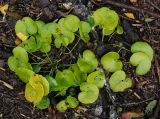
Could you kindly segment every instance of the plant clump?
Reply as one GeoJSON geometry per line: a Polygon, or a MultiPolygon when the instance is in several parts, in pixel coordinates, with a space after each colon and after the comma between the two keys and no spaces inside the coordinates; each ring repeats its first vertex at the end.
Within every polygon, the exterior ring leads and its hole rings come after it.
{"type": "Polygon", "coordinates": [[[131,47],[131,51],[133,54],[130,58],[130,63],[134,66],[136,66],[136,73],[139,75],[143,75],[149,72],[150,68],[151,68],[151,64],[153,57],[153,50],[149,44],[145,42],[138,42],[134,43],[131,47]]]}
{"type": "MultiPolygon", "coordinates": [[[[95,30],[99,26],[102,30],[104,35],[108,35],[112,34],[116,29],[118,34],[123,34],[123,28],[119,24],[119,18],[116,12],[106,7],[103,7],[93,12],[93,15],[89,17],[87,21],[82,21],[76,16],[71,14],[67,15],[60,19],[55,22],[46,23],[39,20],[35,21],[29,17],[25,17],[21,20],[18,20],[15,26],[15,30],[17,37],[23,42],[13,49],[13,55],[9,57],[8,61],[8,65],[11,70],[26,84],[25,89],[25,96],[26,100],[33,103],[37,108],[42,109],[47,109],[50,105],[50,100],[48,97],[48,93],[56,93],[56,96],[63,96],[64,98],[57,103],[55,107],[61,112],[64,112],[68,109],[77,107],[79,103],[88,104],[95,103],[99,96],[100,89],[105,86],[108,75],[105,75],[105,70],[109,72],[113,73],[109,79],[109,85],[113,92],[123,92],[128,88],[132,87],[132,80],[126,76],[126,72],[122,71],[123,67],[122,61],[120,59],[120,55],[116,52],[109,52],[103,56],[99,63],[99,60],[94,52],[88,49],[84,50],[82,56],[78,58],[76,62],[70,65],[66,68],[57,69],[51,73],[48,74],[44,73],[43,75],[37,74],[41,68],[38,64],[32,66],[29,62],[29,58],[28,53],[38,52],[39,51],[45,53],[50,52],[52,43],[55,48],[66,47],[74,41],[78,37],[86,43],[88,43],[90,39],[89,34],[91,30],[95,30]],[[74,93],[70,93],[69,90],[72,89],[81,89],[74,93]],[[100,68],[100,63],[104,67],[100,68]]],[[[151,62],[153,58],[153,51],[151,47],[147,43],[143,42],[137,42],[132,45],[131,50],[133,54],[130,59],[130,63],[134,66],[136,66],[136,73],[140,75],[146,74],[149,70],[151,66],[151,62]]]]}

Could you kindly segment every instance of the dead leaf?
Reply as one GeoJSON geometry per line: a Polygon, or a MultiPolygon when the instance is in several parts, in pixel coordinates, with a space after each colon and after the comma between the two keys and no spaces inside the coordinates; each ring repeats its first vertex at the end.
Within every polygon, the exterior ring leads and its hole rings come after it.
{"type": "Polygon", "coordinates": [[[131,3],[137,3],[137,0],[130,0],[131,3]]]}
{"type": "Polygon", "coordinates": [[[138,112],[124,112],[123,114],[122,112],[121,118],[124,119],[129,119],[142,117],[145,115],[141,112],[136,113],[138,112]]]}
{"type": "Polygon", "coordinates": [[[16,38],[15,43],[17,45],[21,44],[22,42],[20,39],[16,38]]]}
{"type": "Polygon", "coordinates": [[[8,9],[9,5],[7,4],[3,5],[5,6],[0,6],[0,11],[5,17],[7,10],[8,12],[8,9]]]}
{"type": "Polygon", "coordinates": [[[133,13],[124,13],[125,15],[126,16],[131,19],[135,19],[135,18],[133,13]]]}

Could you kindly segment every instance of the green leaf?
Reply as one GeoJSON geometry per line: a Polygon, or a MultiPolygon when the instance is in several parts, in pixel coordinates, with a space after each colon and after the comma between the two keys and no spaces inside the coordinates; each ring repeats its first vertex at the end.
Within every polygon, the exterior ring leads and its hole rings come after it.
{"type": "Polygon", "coordinates": [[[80,20],[79,19],[77,16],[70,14],[71,15],[67,15],[64,19],[64,27],[68,30],[72,32],[76,32],[78,29],[80,20]]]}
{"type": "Polygon", "coordinates": [[[65,26],[64,27],[65,22],[65,18],[61,18],[58,22],[58,28],[60,31],[67,30],[65,26]]]}
{"type": "Polygon", "coordinates": [[[99,90],[97,86],[93,84],[88,83],[84,83],[80,85],[80,89],[81,91],[78,95],[78,99],[81,103],[85,104],[89,104],[94,103],[97,99],[99,94],[99,90]]]}
{"type": "Polygon", "coordinates": [[[124,71],[116,71],[116,72],[112,74],[109,80],[109,84],[111,89],[112,89],[113,92],[122,92],[126,89],[131,87],[132,85],[132,80],[130,78],[126,78],[126,75],[124,71]]]}
{"type": "Polygon", "coordinates": [[[28,63],[28,59],[29,61],[28,56],[28,55],[25,49],[24,49],[20,47],[15,47],[17,48],[14,48],[12,52],[13,52],[13,56],[10,56],[8,60],[8,64],[9,68],[13,71],[15,71],[15,69],[21,67],[32,70],[32,68],[31,64],[28,63]]]}
{"type": "Polygon", "coordinates": [[[92,16],[88,16],[87,19],[88,24],[89,23],[91,28],[94,27],[95,23],[93,17],[92,16]]]}
{"type": "Polygon", "coordinates": [[[69,87],[74,85],[75,83],[75,78],[73,72],[69,70],[65,69],[65,70],[62,71],[64,72],[59,71],[56,73],[56,77],[55,78],[59,86],[60,85],[62,87],[69,87]]]}
{"type": "Polygon", "coordinates": [[[66,111],[68,107],[67,108],[66,101],[64,100],[60,101],[56,106],[56,108],[61,112],[65,112],[66,111]]]}
{"type": "Polygon", "coordinates": [[[107,36],[107,35],[111,35],[114,31],[116,29],[111,30],[107,29],[109,28],[103,27],[103,34],[107,36]]]}
{"type": "Polygon", "coordinates": [[[101,63],[104,69],[110,72],[114,72],[122,69],[123,66],[121,61],[119,59],[119,54],[115,52],[110,52],[106,54],[101,58],[101,63]]]}
{"type": "Polygon", "coordinates": [[[42,110],[48,108],[50,104],[50,102],[49,98],[45,96],[46,97],[43,97],[41,101],[36,104],[36,107],[42,110]]]}
{"type": "Polygon", "coordinates": [[[122,26],[118,25],[117,28],[116,32],[118,33],[116,34],[123,34],[123,30],[122,26]]]}
{"type": "Polygon", "coordinates": [[[149,102],[145,109],[145,113],[147,114],[149,112],[154,111],[152,110],[156,107],[157,101],[158,100],[153,100],[149,102]]]}
{"type": "Polygon", "coordinates": [[[149,56],[142,52],[136,52],[138,53],[134,53],[130,58],[130,63],[134,66],[136,66],[136,73],[139,75],[143,75],[149,72],[149,71],[151,67],[151,62],[149,57],[147,57],[149,56]]]}
{"type": "Polygon", "coordinates": [[[61,46],[62,43],[63,45],[66,46],[70,43],[68,42],[70,42],[68,38],[62,35],[59,35],[54,41],[54,43],[56,47],[56,48],[60,48],[61,46]]]}
{"type": "Polygon", "coordinates": [[[96,27],[98,25],[103,25],[105,20],[105,17],[107,13],[107,11],[111,10],[110,9],[106,7],[101,7],[103,8],[97,9],[95,12],[94,10],[93,16],[96,27]]]}
{"type": "Polygon", "coordinates": [[[117,13],[115,11],[111,10],[110,9],[106,7],[103,7],[97,10],[93,13],[93,17],[95,22],[95,26],[97,26],[97,25],[102,27],[103,29],[103,34],[105,35],[109,35],[113,33],[115,29],[118,25],[119,18],[117,13]]]}
{"type": "Polygon", "coordinates": [[[43,45],[41,46],[40,51],[46,53],[50,51],[51,49],[51,44],[47,42],[42,42],[43,45]]]}
{"type": "Polygon", "coordinates": [[[24,62],[28,62],[29,60],[28,55],[25,49],[20,47],[15,47],[12,52],[13,52],[14,57],[16,57],[18,61],[19,60],[20,60],[24,62]]]}
{"type": "Polygon", "coordinates": [[[38,83],[39,84],[34,85],[34,87],[29,83],[27,83],[25,89],[25,97],[27,101],[32,102],[35,104],[41,101],[44,95],[44,90],[42,85],[38,83]]]}
{"type": "Polygon", "coordinates": [[[64,37],[59,35],[59,36],[56,37],[54,41],[55,46],[56,48],[60,48],[63,41],[62,39],[66,37],[64,37]]]}
{"type": "MultiPolygon", "coordinates": [[[[75,37],[74,33],[66,30],[62,30],[64,31],[61,31],[62,35],[67,38],[68,38],[67,43],[69,40],[69,43],[72,43],[74,41],[75,37]]],[[[63,41],[63,44],[65,44],[65,41],[63,41]]]]}
{"type": "Polygon", "coordinates": [[[36,73],[40,72],[41,68],[41,66],[39,65],[33,65],[33,71],[36,73]]]}
{"type": "Polygon", "coordinates": [[[41,75],[37,74],[33,76],[29,79],[29,83],[33,88],[37,85],[42,85],[44,91],[44,95],[42,96],[44,96],[48,95],[49,91],[49,84],[46,78],[41,75]]]}
{"type": "Polygon", "coordinates": [[[79,27],[79,33],[82,40],[86,43],[88,42],[90,38],[88,34],[91,30],[90,24],[86,22],[82,21],[81,20],[79,27]]]}
{"type": "Polygon", "coordinates": [[[45,25],[45,23],[43,21],[39,20],[34,22],[36,23],[38,30],[38,34],[41,28],[42,29],[45,25]]]}
{"type": "Polygon", "coordinates": [[[49,75],[48,75],[44,78],[46,78],[49,84],[50,89],[50,93],[52,91],[57,91],[59,87],[58,86],[57,82],[54,78],[49,75]]]}
{"type": "Polygon", "coordinates": [[[27,32],[32,35],[37,33],[37,27],[36,22],[29,17],[24,17],[22,20],[24,23],[26,27],[27,32]]]}
{"type": "Polygon", "coordinates": [[[98,64],[98,62],[96,58],[94,53],[93,52],[89,50],[85,50],[83,53],[83,58],[79,58],[77,62],[78,66],[80,69],[80,71],[84,72],[89,73],[93,71],[97,68],[98,64]]]}
{"type": "Polygon", "coordinates": [[[16,35],[19,36],[17,37],[23,41],[27,40],[29,36],[27,32],[27,29],[23,21],[19,20],[16,22],[15,29],[16,35]]]}
{"type": "Polygon", "coordinates": [[[51,43],[52,42],[51,38],[52,34],[54,34],[57,30],[57,24],[55,23],[47,23],[49,24],[45,24],[40,30],[39,28],[39,33],[42,38],[45,39],[46,42],[51,43]]]}
{"type": "Polygon", "coordinates": [[[118,25],[119,18],[117,13],[115,11],[111,10],[110,10],[106,12],[105,16],[105,20],[103,25],[105,25],[103,26],[109,30],[114,30],[118,25]]]}
{"type": "Polygon", "coordinates": [[[35,52],[39,49],[39,45],[41,44],[37,44],[36,40],[32,35],[30,38],[19,45],[19,46],[23,48],[28,52],[33,53],[31,52],[35,52]]]}
{"type": "Polygon", "coordinates": [[[144,54],[148,55],[148,56],[151,61],[153,59],[153,55],[154,53],[152,48],[148,43],[144,42],[135,42],[131,47],[131,51],[132,53],[141,52],[146,53],[144,54]]]}
{"type": "Polygon", "coordinates": [[[66,104],[67,104],[69,108],[76,108],[78,106],[78,102],[76,98],[71,96],[68,96],[66,99],[66,104]]]}
{"type": "Polygon", "coordinates": [[[23,82],[28,83],[30,78],[35,74],[33,71],[22,67],[18,68],[16,68],[15,71],[15,73],[23,82]]]}
{"type": "Polygon", "coordinates": [[[105,75],[102,71],[98,70],[97,71],[90,73],[87,78],[87,82],[95,85],[99,88],[102,88],[104,86],[105,82],[105,75]]]}
{"type": "Polygon", "coordinates": [[[77,64],[73,64],[68,68],[74,73],[75,79],[75,84],[78,86],[82,83],[86,81],[87,77],[87,73],[81,72],[77,64]]]}

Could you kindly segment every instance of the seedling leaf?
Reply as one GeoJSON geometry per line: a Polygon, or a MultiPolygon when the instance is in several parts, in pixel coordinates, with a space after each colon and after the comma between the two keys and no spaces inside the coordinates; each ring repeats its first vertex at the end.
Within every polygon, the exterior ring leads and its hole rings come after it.
{"type": "Polygon", "coordinates": [[[126,89],[131,87],[132,85],[132,80],[130,78],[126,78],[126,75],[124,71],[116,71],[116,72],[112,74],[109,80],[109,84],[111,89],[112,89],[113,92],[122,92],[126,89]]]}
{"type": "Polygon", "coordinates": [[[50,104],[50,102],[49,98],[45,96],[46,97],[43,97],[41,101],[36,104],[36,107],[42,110],[48,108],[50,104]]]}
{"type": "Polygon", "coordinates": [[[97,71],[90,73],[87,78],[87,82],[95,85],[99,88],[102,88],[104,86],[105,80],[105,75],[102,71],[98,70],[97,71]]]}
{"type": "Polygon", "coordinates": [[[77,62],[78,65],[81,71],[84,72],[89,73],[93,71],[97,68],[98,64],[98,62],[96,58],[94,53],[90,50],[85,50],[83,53],[83,58],[79,58],[77,62]]]}
{"type": "Polygon", "coordinates": [[[110,72],[114,72],[122,69],[123,66],[121,61],[119,59],[119,54],[115,52],[110,52],[106,54],[101,58],[101,63],[104,69],[110,72]]]}
{"type": "Polygon", "coordinates": [[[81,103],[88,104],[94,103],[97,99],[99,94],[99,90],[97,86],[93,84],[88,83],[84,83],[80,85],[80,89],[81,91],[78,95],[78,99],[81,103]]]}

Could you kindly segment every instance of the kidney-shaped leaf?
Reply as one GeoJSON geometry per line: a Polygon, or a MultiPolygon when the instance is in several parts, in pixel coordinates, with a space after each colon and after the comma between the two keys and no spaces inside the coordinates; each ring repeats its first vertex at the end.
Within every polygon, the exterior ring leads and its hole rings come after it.
{"type": "Polygon", "coordinates": [[[41,84],[43,87],[44,92],[44,96],[48,95],[49,91],[49,84],[46,78],[41,75],[37,74],[33,76],[29,79],[29,84],[33,87],[38,84],[41,84]]]}
{"type": "Polygon", "coordinates": [[[145,42],[138,42],[134,43],[131,47],[131,51],[132,53],[141,52],[146,53],[144,54],[148,55],[149,58],[152,62],[154,52],[153,51],[152,47],[147,43],[145,42]]]}
{"type": "Polygon", "coordinates": [[[59,71],[56,73],[56,77],[55,78],[59,86],[64,87],[69,87],[74,85],[75,83],[75,79],[74,75],[72,71],[65,69],[67,70],[63,70],[63,72],[59,71]]]}
{"type": "Polygon", "coordinates": [[[17,68],[15,69],[15,73],[23,82],[28,83],[31,76],[32,77],[35,73],[33,71],[22,67],[17,68]]]}
{"type": "Polygon", "coordinates": [[[67,108],[66,101],[64,100],[60,101],[56,106],[56,108],[61,112],[65,112],[66,111],[68,107],[67,108]]]}
{"type": "Polygon", "coordinates": [[[28,62],[29,58],[28,60],[28,55],[25,49],[21,47],[18,47],[14,48],[12,52],[13,52],[13,56],[10,56],[8,60],[8,64],[10,69],[13,71],[15,71],[15,69],[21,67],[32,70],[32,68],[30,64],[28,62]]]}
{"type": "Polygon", "coordinates": [[[98,62],[94,53],[90,50],[85,50],[83,53],[83,58],[79,58],[77,62],[78,65],[81,71],[84,72],[89,73],[93,71],[97,68],[98,64],[98,62]]]}
{"type": "Polygon", "coordinates": [[[22,20],[24,23],[26,27],[27,32],[32,35],[37,33],[37,29],[38,31],[37,26],[35,22],[32,18],[28,17],[24,17],[22,20]]]}
{"type": "Polygon", "coordinates": [[[49,107],[50,103],[50,102],[49,98],[45,96],[46,97],[43,97],[41,101],[36,104],[36,107],[42,110],[43,109],[45,109],[49,107]]]}
{"type": "Polygon", "coordinates": [[[78,102],[76,98],[71,96],[68,96],[66,99],[66,103],[67,103],[69,108],[76,108],[78,106],[78,102]]]}
{"type": "Polygon", "coordinates": [[[74,15],[70,14],[71,15],[67,15],[64,19],[64,27],[68,30],[72,32],[76,32],[77,31],[79,27],[79,23],[80,21],[78,17],[74,15]]]}
{"type": "Polygon", "coordinates": [[[88,42],[90,38],[88,34],[91,30],[91,27],[89,23],[82,21],[81,20],[79,27],[79,33],[82,40],[86,43],[88,42]]]}
{"type": "Polygon", "coordinates": [[[17,35],[19,39],[23,41],[27,40],[29,36],[27,30],[27,29],[23,21],[22,20],[18,20],[16,23],[15,28],[16,35],[17,35]]]}
{"type": "Polygon", "coordinates": [[[99,94],[99,90],[97,86],[93,84],[88,83],[84,83],[80,85],[80,89],[81,91],[78,95],[78,99],[81,103],[88,104],[94,103],[97,99],[99,94]]]}
{"type": "Polygon", "coordinates": [[[77,64],[72,64],[69,69],[74,73],[75,79],[75,84],[79,86],[80,84],[86,81],[87,77],[87,73],[81,72],[77,64]]]}
{"type": "Polygon", "coordinates": [[[112,74],[109,80],[109,84],[111,89],[112,89],[113,92],[122,92],[126,89],[131,87],[132,85],[132,80],[130,78],[126,78],[126,75],[124,71],[116,71],[116,72],[112,74]]]}
{"type": "Polygon", "coordinates": [[[39,83],[35,85],[34,84],[34,88],[31,84],[30,86],[30,83],[27,83],[25,89],[25,99],[26,97],[27,101],[32,102],[35,104],[40,102],[42,99],[44,95],[44,91],[43,86],[39,83]]]}
{"type": "Polygon", "coordinates": [[[105,82],[105,75],[102,71],[98,70],[97,71],[90,73],[87,78],[87,82],[90,83],[95,84],[98,88],[102,88],[104,86],[105,82]]]}
{"type": "Polygon", "coordinates": [[[114,72],[122,69],[123,66],[121,61],[119,59],[119,54],[115,52],[110,52],[106,54],[101,58],[101,63],[104,69],[110,72],[114,72]]]}
{"type": "Polygon", "coordinates": [[[149,57],[147,57],[149,56],[142,52],[136,52],[138,53],[134,53],[130,58],[130,63],[134,66],[136,66],[136,73],[139,75],[144,75],[145,74],[150,70],[151,66],[151,61],[149,57]]]}

